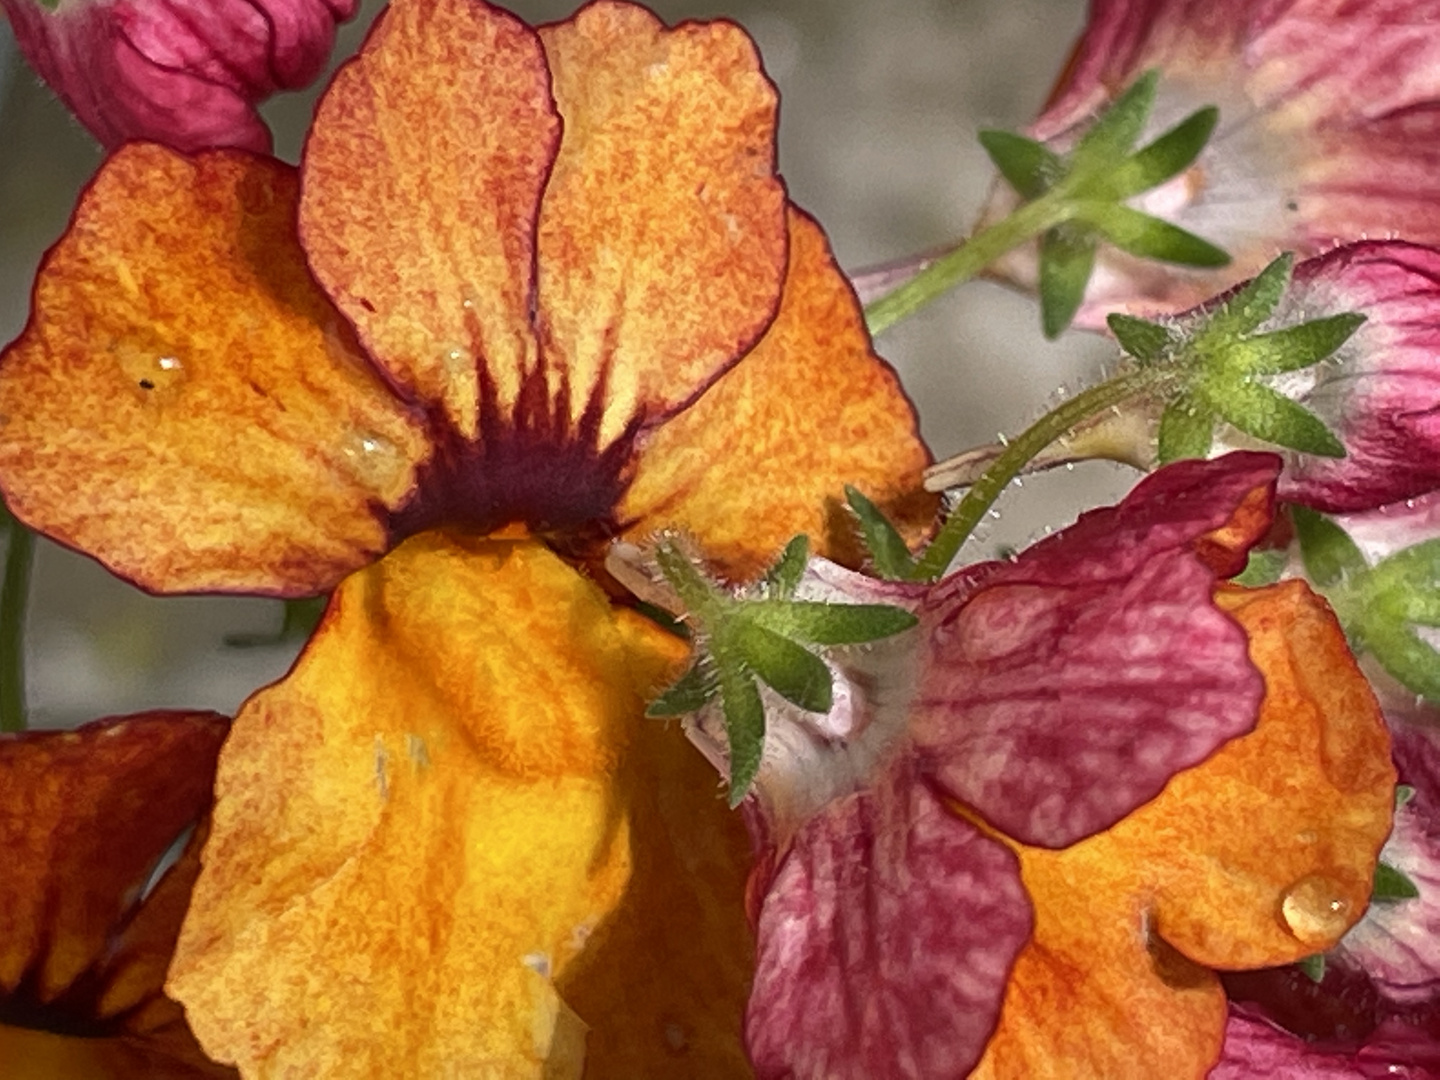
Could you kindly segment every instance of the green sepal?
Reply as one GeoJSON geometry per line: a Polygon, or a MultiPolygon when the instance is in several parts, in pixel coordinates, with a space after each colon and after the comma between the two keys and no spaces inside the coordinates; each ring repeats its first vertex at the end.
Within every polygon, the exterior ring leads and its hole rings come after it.
{"type": "Polygon", "coordinates": [[[1154,362],[1163,359],[1176,340],[1164,325],[1116,312],[1107,316],[1107,326],[1125,351],[1142,363],[1154,362]]]}
{"type": "Polygon", "coordinates": [[[1070,156],[1071,165],[1077,170],[1088,170],[1096,167],[1111,168],[1118,166],[1134,145],[1141,133],[1153,107],[1159,74],[1157,70],[1152,69],[1146,72],[1104,111],[1078,142],[1070,156]]]}
{"type": "Polygon", "coordinates": [[[1291,519],[1294,525],[1307,575],[1317,585],[1324,588],[1365,573],[1369,568],[1357,545],[1337,524],[1319,513],[1301,505],[1292,505],[1290,509],[1291,519]]]}
{"type": "Polygon", "coordinates": [[[749,790],[761,765],[766,724],[763,703],[753,676],[740,665],[717,662],[723,713],[726,725],[730,770],[728,804],[731,809],[737,808],[749,790]]]}
{"type": "Polygon", "coordinates": [[[1381,623],[1374,619],[1368,619],[1362,629],[1363,645],[1387,671],[1413,692],[1432,702],[1440,702],[1440,654],[1405,625],[1392,622],[1381,623]]]}
{"type": "Polygon", "coordinates": [[[1317,953],[1303,958],[1296,962],[1296,967],[1313,982],[1317,984],[1323,981],[1326,968],[1326,959],[1324,953],[1317,953]]]}
{"type": "Polygon", "coordinates": [[[1406,621],[1428,626],[1440,626],[1440,538],[1411,546],[1388,557],[1375,567],[1366,583],[1366,595],[1370,598],[1372,611],[1397,616],[1406,621]]]}
{"type": "Polygon", "coordinates": [[[1106,176],[1093,191],[1117,202],[1156,187],[1180,173],[1194,162],[1207,143],[1218,120],[1219,109],[1209,106],[1196,111],[1131,156],[1106,176]]]}
{"type": "Polygon", "coordinates": [[[1253,549],[1249,554],[1246,567],[1242,572],[1231,579],[1235,584],[1250,588],[1258,588],[1273,584],[1279,580],[1288,562],[1288,553],[1277,549],[1253,549]]]}
{"type": "Polygon", "coordinates": [[[1052,340],[1060,335],[1070,324],[1083,301],[1085,290],[1093,270],[1096,254],[1096,237],[1087,230],[1068,225],[1061,225],[1046,232],[1040,242],[1038,283],[1044,336],[1052,340]]]}
{"type": "Polygon", "coordinates": [[[679,596],[686,609],[694,614],[703,616],[712,611],[723,598],[718,590],[701,572],[683,552],[668,542],[661,542],[655,550],[654,557],[666,580],[679,596]]]}
{"type": "Polygon", "coordinates": [[[1158,434],[1157,456],[1160,464],[1167,464],[1178,460],[1207,458],[1211,448],[1216,417],[1210,409],[1190,395],[1182,395],[1168,403],[1162,413],[1158,434]]]}
{"type": "Polygon", "coordinates": [[[1287,252],[1279,256],[1265,267],[1259,274],[1209,314],[1202,332],[1203,338],[1235,341],[1251,333],[1273,314],[1289,285],[1293,264],[1293,255],[1287,252]]]}
{"type": "Polygon", "coordinates": [[[757,604],[746,612],[756,623],[784,637],[823,646],[860,644],[892,636],[916,626],[919,618],[901,608],[878,604],[829,604],[821,602],[791,601],[782,603],[757,604]]]}
{"type": "Polygon", "coordinates": [[[783,599],[790,597],[799,585],[809,558],[809,538],[803,534],[798,534],[789,541],[780,556],[772,566],[768,568],[762,580],[762,596],[783,599]]]}
{"type": "Polygon", "coordinates": [[[1347,456],[1344,446],[1317,416],[1275,390],[1257,383],[1241,381],[1226,384],[1218,390],[1211,388],[1206,397],[1219,416],[1241,431],[1263,441],[1298,451],[1324,457],[1341,458],[1347,456]]]}
{"type": "Polygon", "coordinates": [[[1168,222],[1121,204],[1098,201],[1073,203],[1075,219],[1091,227],[1117,248],[1138,257],[1181,265],[1208,268],[1222,267],[1230,263],[1230,256],[1224,250],[1193,234],[1168,222]]]}
{"type": "Polygon", "coordinates": [[[1395,788],[1395,808],[1397,811],[1410,803],[1415,798],[1416,790],[1413,786],[1405,784],[1397,784],[1395,788]]]}
{"type": "Polygon", "coordinates": [[[1372,902],[1391,903],[1420,897],[1420,890],[1408,876],[1398,869],[1383,862],[1377,862],[1374,875],[1371,898],[1372,902]]]}
{"type": "Polygon", "coordinates": [[[761,625],[755,619],[739,618],[729,629],[728,633],[746,663],[760,679],[798,707],[811,712],[827,713],[833,705],[832,680],[829,669],[822,660],[794,641],[761,625]]]}
{"type": "Polygon", "coordinates": [[[1006,181],[1026,200],[1038,198],[1066,171],[1064,160],[1037,141],[1011,132],[1000,130],[986,130],[979,133],[978,140],[1006,181]]]}
{"type": "Polygon", "coordinates": [[[884,579],[894,581],[908,580],[916,562],[899,532],[879,508],[855,487],[846,484],[845,489],[847,502],[859,522],[863,542],[877,574],[884,579]]]}
{"type": "Polygon", "coordinates": [[[1238,344],[1235,351],[1237,363],[1248,374],[1275,374],[1304,369],[1328,358],[1346,342],[1367,319],[1363,314],[1347,313],[1318,319],[1248,338],[1238,344]]]}
{"type": "Polygon", "coordinates": [[[659,718],[685,715],[696,712],[705,707],[719,690],[713,672],[705,670],[701,662],[696,662],[674,683],[664,691],[646,708],[645,716],[652,718],[659,718]]]}

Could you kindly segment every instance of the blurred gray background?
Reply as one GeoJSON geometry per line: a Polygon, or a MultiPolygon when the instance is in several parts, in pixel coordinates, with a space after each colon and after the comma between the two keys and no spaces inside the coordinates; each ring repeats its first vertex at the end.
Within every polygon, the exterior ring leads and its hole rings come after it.
{"type": "MultiPolygon", "coordinates": [[[[964,236],[991,184],[992,172],[974,137],[980,127],[1023,127],[1038,111],[1084,20],[1084,0],[790,0],[766,3],[656,3],[653,8],[665,19],[724,16],[741,22],[753,35],[782,94],[780,161],[792,198],[819,217],[847,270],[894,258],[964,236]]],[[[154,707],[236,708],[250,691],[284,674],[298,646],[229,648],[226,635],[273,632],[282,618],[279,602],[214,597],[151,598],[116,580],[89,560],[43,543],[38,555],[27,641],[31,720],[35,726],[68,725],[104,715],[154,707]]],[[[1110,353],[1100,340],[1072,334],[1058,343],[1044,342],[1031,301],[990,284],[973,283],[882,337],[877,347],[898,369],[921,414],[925,436],[940,457],[1018,430],[1097,370],[1110,353]]],[[[30,284],[41,255],[63,230],[79,188],[101,160],[99,148],[15,55],[7,26],[0,22],[0,343],[17,335],[26,317],[30,284]]],[[[1006,497],[1003,517],[972,542],[971,558],[989,554],[1000,544],[1019,544],[1072,519],[1077,509],[1121,493],[1129,480],[1101,465],[1035,478],[1006,497]]],[[[295,162],[317,90],[272,101],[266,108],[281,156],[295,162]]],[[[342,28],[337,60],[355,49],[379,3],[368,2],[358,20],[342,28]]],[[[532,22],[565,17],[575,6],[562,1],[510,5],[532,22]]]]}

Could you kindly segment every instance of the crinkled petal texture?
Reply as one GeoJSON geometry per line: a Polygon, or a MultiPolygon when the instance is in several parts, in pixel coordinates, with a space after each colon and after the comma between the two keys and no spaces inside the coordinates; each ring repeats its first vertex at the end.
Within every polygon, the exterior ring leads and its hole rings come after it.
{"type": "Polygon", "coordinates": [[[112,569],[148,589],[303,593],[323,590],[385,549],[388,539],[384,509],[404,499],[427,447],[419,424],[367,366],[342,318],[311,280],[293,230],[298,185],[292,168],[235,151],[214,151],[189,160],[153,144],[136,144],[112,156],[82,200],[70,230],[45,260],[27,330],[0,358],[0,485],[13,512],[60,541],[96,555],[112,569]]]}
{"type": "Polygon", "coordinates": [[[1299,581],[1260,590],[1221,588],[1216,601],[1246,631],[1253,661],[1265,676],[1265,696],[1255,730],[1222,746],[1208,760],[1173,777],[1159,796],[1115,826],[1064,850],[1020,849],[1023,879],[1035,908],[1035,934],[1015,962],[996,1034],[974,1076],[988,1079],[1045,1076],[1202,1077],[1218,1057],[1226,1015],[1225,996],[1210,968],[1247,968],[1287,963],[1333,946],[1366,908],[1376,856],[1389,830],[1395,778],[1384,721],[1329,609],[1299,581]]]}
{"type": "Polygon", "coordinates": [[[163,979],[198,868],[199,834],[194,835],[178,861],[152,883],[166,851],[195,831],[209,806],[215,761],[229,721],[215,714],[151,713],[93,723],[71,732],[37,732],[0,736],[0,848],[6,869],[0,877],[0,1070],[6,1077],[129,1080],[204,1080],[234,1075],[203,1057],[178,1006],[162,993],[163,979]]]}
{"type": "Polygon", "coordinates": [[[916,1080],[964,1076],[977,1061],[994,1026],[1010,966],[1031,933],[1032,917],[1013,852],[954,814],[915,774],[911,762],[900,760],[871,788],[831,803],[801,828],[777,869],[759,912],[756,983],[747,1016],[747,1037],[758,1076],[772,1078],[910,1078],[916,1080]]]}
{"type": "Polygon", "coordinates": [[[357,0],[76,0],[55,6],[38,0],[1,0],[25,56],[94,136],[109,148],[134,139],[152,139],[186,152],[225,145],[265,153],[272,147],[270,134],[254,105],[277,90],[301,88],[322,73],[333,43],[336,23],[354,15],[357,0]]]}
{"type": "Polygon", "coordinates": [[[1253,1080],[1257,1077],[1282,1077],[1291,1080],[1428,1080],[1440,1074],[1440,1048],[1428,1037],[1402,1031],[1379,1030],[1362,1048],[1352,1051],[1313,1044],[1261,1020],[1233,1011],[1227,1024],[1222,1057],[1209,1074],[1210,1080],[1253,1080]]]}
{"type": "Polygon", "coordinates": [[[1205,759],[1225,742],[1251,729],[1264,689],[1241,628],[1211,600],[1215,581],[1240,569],[1247,549],[1268,528],[1279,460],[1270,454],[1235,454],[1210,462],[1180,462],[1144,480],[1119,506],[1086,513],[1076,525],[1024,552],[1012,563],[983,567],[949,578],[929,594],[919,614],[929,656],[915,701],[912,730],[922,767],[947,794],[973,808],[993,827],[1021,843],[1060,848],[1110,826],[1158,793],[1173,774],[1205,759]]]}
{"type": "Polygon", "coordinates": [[[1440,489],[1440,250],[1400,242],[1368,242],[1348,245],[1296,266],[1293,287],[1272,319],[1276,325],[1346,312],[1365,314],[1366,321],[1329,361],[1278,379],[1275,384],[1320,416],[1342,441],[1348,454],[1340,459],[1290,454],[1278,489],[1282,498],[1333,513],[1365,511],[1440,489]]]}
{"type": "Polygon", "coordinates": [[[775,316],[786,259],[785,199],[774,169],[775,94],[746,35],[731,23],[687,24],[669,31],[643,8],[606,0],[590,5],[568,22],[533,32],[506,12],[469,0],[394,3],[357,59],[341,71],[321,105],[305,153],[301,230],[315,273],[399,386],[438,406],[461,440],[497,440],[528,398],[541,395],[559,423],[602,448],[691,400],[745,352],[775,316]]]}
{"type": "Polygon", "coordinates": [[[817,224],[794,208],[790,212],[790,262],[779,313],[758,345],[694,404],[643,439],[636,477],[621,503],[619,517],[638,540],[659,526],[681,527],[703,538],[706,559],[740,580],[753,579],[793,535],[807,533],[834,558],[857,566],[862,559],[841,485],[852,483],[885,510],[913,543],[933,522],[936,504],[923,490],[920,475],[930,460],[915,428],[915,415],[893,372],[873,354],[860,310],[817,224]]]}
{"type": "Polygon", "coordinates": [[[693,762],[649,743],[665,733],[640,721],[645,696],[674,675],[686,649],[643,619],[612,608],[598,588],[540,546],[429,532],[346,581],[291,675],[244,706],[221,760],[213,834],[169,982],[209,1053],[255,1074],[368,1078],[407,1075],[579,1076],[664,1075],[676,1069],[705,1075],[743,1068],[738,1036],[751,947],[743,916],[744,835],[693,762]],[[596,1029],[587,1060],[585,1026],[596,1029]]]}
{"type": "MultiPolygon", "coordinates": [[[[1433,31],[1440,5],[1434,0],[1092,0],[1087,28],[1043,115],[1031,129],[1035,137],[1069,145],[1097,112],[1149,68],[1162,73],[1156,107],[1143,141],[1205,105],[1220,106],[1219,125],[1197,162],[1177,178],[1130,203],[1209,239],[1227,250],[1234,260],[1222,270],[1188,270],[1148,263],[1103,247],[1077,324],[1099,328],[1109,310],[1180,311],[1258,272],[1280,249],[1315,255],[1343,240],[1395,234],[1419,242],[1440,242],[1440,39],[1433,31]]],[[[1036,253],[1031,249],[1005,263],[1004,274],[1034,285],[1036,253]]],[[[997,195],[989,216],[1013,204],[1013,195],[997,195]]]]}

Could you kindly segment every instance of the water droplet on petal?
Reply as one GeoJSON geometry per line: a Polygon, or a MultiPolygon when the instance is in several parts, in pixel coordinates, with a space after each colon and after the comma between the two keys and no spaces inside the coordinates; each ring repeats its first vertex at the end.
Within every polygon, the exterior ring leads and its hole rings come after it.
{"type": "Polygon", "coordinates": [[[1284,923],[1297,940],[1307,945],[1327,944],[1342,935],[1351,923],[1351,904],[1340,885],[1323,875],[1315,874],[1302,878],[1287,889],[1282,899],[1281,912],[1284,923]]]}
{"type": "Polygon", "coordinates": [[[373,432],[360,431],[350,434],[341,448],[352,465],[356,477],[363,485],[379,492],[388,492],[406,471],[407,464],[399,449],[393,442],[373,432]]]}
{"type": "Polygon", "coordinates": [[[187,376],[184,363],[175,355],[128,347],[118,343],[113,350],[123,379],[143,398],[154,400],[160,395],[166,395],[184,382],[187,376]]]}

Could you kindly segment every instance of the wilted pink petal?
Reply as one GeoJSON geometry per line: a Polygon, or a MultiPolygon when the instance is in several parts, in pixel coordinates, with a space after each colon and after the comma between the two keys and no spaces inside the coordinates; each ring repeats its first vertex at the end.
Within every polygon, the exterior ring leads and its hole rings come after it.
{"type": "Polygon", "coordinates": [[[748,1047],[760,1078],[927,1078],[964,1076],[980,1057],[997,1021],[1011,964],[1030,935],[1033,917],[1014,853],[944,807],[902,760],[867,791],[832,803],[799,831],[765,895],[758,922],[758,965],[746,1023],[748,1047]]]}
{"type": "Polygon", "coordinates": [[[0,0],[12,23],[22,53],[90,131],[108,148],[136,138],[158,141],[184,152],[227,145],[265,152],[271,148],[270,134],[253,106],[277,90],[303,87],[322,72],[333,44],[336,23],[353,16],[358,0],[72,0],[51,11],[36,0],[0,0]]]}
{"type": "Polygon", "coordinates": [[[1400,242],[1364,242],[1343,247],[1296,266],[1291,290],[1271,320],[1276,326],[1349,311],[1364,314],[1367,320],[1330,361],[1274,379],[1275,386],[1320,416],[1347,448],[1345,459],[1290,454],[1278,488],[1281,498],[1329,512],[1363,511],[1440,489],[1440,250],[1400,242]]]}
{"type": "Polygon", "coordinates": [[[921,765],[951,796],[975,808],[992,826],[1027,845],[1062,848],[1111,825],[1157,794],[1174,773],[1206,759],[1219,745],[1253,728],[1265,682],[1249,659],[1246,634],[1211,601],[1217,578],[1238,571],[1248,548],[1268,526],[1278,459],[1268,454],[1233,454],[1212,462],[1182,462],[1146,478],[1120,505],[1086,514],[1072,527],[1029,549],[1013,562],[946,580],[928,596],[920,614],[927,656],[911,725],[921,765]]]}
{"type": "Polygon", "coordinates": [[[1337,522],[1351,537],[1372,565],[1399,551],[1425,541],[1440,538],[1440,489],[1427,495],[1391,503],[1370,511],[1338,516],[1337,522]]]}
{"type": "MultiPolygon", "coordinates": [[[[1195,164],[1170,182],[1130,203],[1226,248],[1234,262],[1220,270],[1185,270],[1144,262],[1104,247],[1076,325],[1098,327],[1108,311],[1180,311],[1256,273],[1281,249],[1314,256],[1339,242],[1370,236],[1398,236],[1420,242],[1440,242],[1440,67],[1439,0],[1092,0],[1089,23],[1068,68],[1031,133],[1062,148],[1071,144],[1098,111],[1151,67],[1162,75],[1147,140],[1205,104],[1220,107],[1219,127],[1195,164]]],[[[1004,263],[1003,274],[1033,286],[1036,254],[1031,248],[1004,263]]],[[[1013,195],[999,194],[986,216],[996,216],[1013,202],[1013,195]]]]}
{"type": "Polygon", "coordinates": [[[1291,1033],[1232,1009],[1221,1058],[1209,1074],[1210,1080],[1259,1080],[1272,1077],[1287,1080],[1431,1080],[1440,1075],[1440,1044],[1413,1030],[1387,1022],[1374,1029],[1363,1046],[1355,1049],[1327,1048],[1326,1044],[1312,1044],[1291,1033]]]}
{"type": "Polygon", "coordinates": [[[1440,731],[1429,725],[1392,719],[1393,752],[1401,781],[1415,788],[1414,798],[1396,811],[1394,831],[1381,854],[1382,861],[1401,871],[1418,887],[1419,897],[1390,902],[1374,902],[1362,921],[1345,937],[1337,953],[1345,962],[1364,971],[1380,995],[1401,1006],[1421,1006],[1440,1012],[1440,731]]]}

